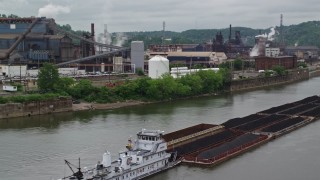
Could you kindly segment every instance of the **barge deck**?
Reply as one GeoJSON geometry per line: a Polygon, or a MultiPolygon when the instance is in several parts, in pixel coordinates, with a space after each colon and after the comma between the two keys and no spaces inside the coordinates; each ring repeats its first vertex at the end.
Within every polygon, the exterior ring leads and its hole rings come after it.
{"type": "Polygon", "coordinates": [[[220,125],[206,124],[200,124],[170,133],[163,136],[168,144],[168,151],[173,152],[177,152],[177,156],[182,159],[182,163],[200,166],[214,166],[257,147],[274,139],[297,129],[317,120],[320,118],[320,96],[310,96],[302,100],[282,105],[240,118],[240,117],[228,120],[220,125]]]}

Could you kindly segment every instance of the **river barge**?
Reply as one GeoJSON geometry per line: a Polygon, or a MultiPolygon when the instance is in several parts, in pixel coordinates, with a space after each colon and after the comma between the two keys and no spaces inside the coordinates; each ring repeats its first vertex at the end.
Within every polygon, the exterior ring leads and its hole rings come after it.
{"type": "Polygon", "coordinates": [[[172,143],[168,151],[177,152],[177,156],[182,159],[183,164],[211,167],[230,159],[235,156],[242,154],[272,140],[276,138],[306,125],[320,118],[320,96],[311,96],[301,100],[275,107],[243,117],[239,117],[228,120],[220,125],[200,124],[164,135],[165,141],[172,143]],[[181,137],[182,133],[186,136],[181,137]],[[202,129],[198,127],[207,127],[202,129]],[[202,134],[202,136],[197,136],[198,134],[202,134]]]}
{"type": "Polygon", "coordinates": [[[95,167],[81,171],[79,166],[79,171],[63,179],[88,179],[92,180],[96,179],[129,180],[141,179],[175,166],[181,162],[184,164],[208,167],[211,167],[226,161],[235,156],[242,154],[274,139],[306,125],[319,119],[320,117],[320,96],[311,96],[301,100],[275,107],[243,117],[239,117],[231,119],[219,125],[209,124],[199,124],[166,134],[161,131],[142,130],[137,135],[137,140],[133,142],[128,140],[127,150],[119,153],[119,159],[115,161],[111,162],[111,157],[109,151],[103,154],[102,164],[99,162],[95,167]]]}

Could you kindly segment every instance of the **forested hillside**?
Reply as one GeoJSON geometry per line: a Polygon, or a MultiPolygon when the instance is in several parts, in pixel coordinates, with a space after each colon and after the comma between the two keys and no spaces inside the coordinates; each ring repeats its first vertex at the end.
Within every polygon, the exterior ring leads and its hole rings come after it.
{"type": "MultiPolygon", "coordinates": [[[[283,29],[285,42],[287,46],[292,46],[296,44],[303,46],[316,46],[320,47],[320,21],[309,21],[296,25],[284,26],[283,29]]],[[[222,29],[194,29],[181,32],[177,32],[165,31],[164,36],[166,40],[163,42],[166,44],[194,43],[202,43],[212,41],[213,38],[215,38],[216,33],[221,31],[226,41],[229,37],[229,27],[222,29]]],[[[126,32],[125,34],[129,37],[129,41],[124,45],[128,46],[131,41],[139,40],[144,41],[146,47],[151,44],[161,44],[162,40],[161,39],[163,35],[163,31],[152,31],[150,32],[126,32]]],[[[271,28],[263,29],[255,29],[243,27],[232,27],[232,39],[235,35],[235,31],[240,31],[244,44],[252,46],[254,43],[254,36],[261,34],[266,34],[270,33],[271,28]]],[[[276,32],[275,37],[275,41],[278,41],[279,35],[280,27],[275,27],[276,32]]]]}
{"type": "Polygon", "coordinates": [[[284,29],[285,38],[286,42],[288,45],[292,45],[296,44],[300,46],[305,45],[309,45],[316,46],[320,47],[320,21],[308,21],[310,22],[306,22],[296,25],[285,26],[284,29]]]}

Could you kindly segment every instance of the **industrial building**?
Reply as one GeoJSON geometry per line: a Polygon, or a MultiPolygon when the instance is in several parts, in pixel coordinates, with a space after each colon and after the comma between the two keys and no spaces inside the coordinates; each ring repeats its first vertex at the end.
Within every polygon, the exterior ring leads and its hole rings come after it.
{"type": "Polygon", "coordinates": [[[304,59],[306,60],[311,59],[317,59],[319,56],[320,49],[318,47],[314,46],[290,46],[285,48],[285,54],[291,56],[295,56],[299,59],[297,60],[304,59]]]}
{"type": "Polygon", "coordinates": [[[263,70],[269,70],[278,65],[281,66],[282,66],[286,69],[292,69],[297,68],[297,58],[294,56],[281,56],[275,57],[257,56],[259,57],[255,57],[255,69],[256,71],[263,70]]]}
{"type": "Polygon", "coordinates": [[[72,60],[74,57],[72,39],[65,35],[54,34],[52,26],[56,25],[53,19],[39,18],[41,19],[33,18],[0,18],[0,52],[4,53],[12,47],[16,42],[18,43],[11,56],[11,61],[9,57],[9,62],[29,63],[33,63],[38,64],[38,61],[41,62],[53,60],[56,62],[72,60]],[[20,39],[20,38],[27,30],[31,30],[24,37],[20,39]],[[32,23],[35,22],[34,27],[30,28],[32,23]]]}
{"type": "Polygon", "coordinates": [[[222,52],[226,54],[228,58],[235,58],[236,56],[240,56],[246,58],[249,56],[250,49],[253,47],[249,46],[245,46],[242,40],[240,31],[234,31],[235,35],[233,39],[232,34],[232,28],[230,24],[229,37],[225,42],[223,36],[221,32],[218,32],[212,42],[208,42],[199,44],[181,44],[159,45],[150,45],[148,48],[149,51],[153,53],[158,52],[213,52],[222,52]]]}
{"type": "Polygon", "coordinates": [[[265,50],[265,56],[270,57],[278,57],[280,54],[280,48],[274,47],[266,47],[265,50]]]}
{"type": "Polygon", "coordinates": [[[167,55],[167,57],[170,62],[170,63],[179,64],[183,64],[187,66],[192,66],[196,64],[197,64],[208,67],[216,67],[227,59],[227,57],[224,52],[168,52],[167,55]]]}
{"type": "MultiPolygon", "coordinates": [[[[208,43],[203,43],[205,44],[179,44],[161,45],[149,45],[148,49],[152,52],[193,52],[202,51],[200,52],[207,51],[211,51],[212,49],[212,45],[208,43]]],[[[220,51],[218,52],[222,52],[224,51],[220,51]]]]}
{"type": "Polygon", "coordinates": [[[62,29],[55,23],[54,19],[50,19],[43,17],[40,18],[34,17],[28,18],[0,18],[0,56],[1,64],[9,65],[26,65],[28,69],[37,69],[41,67],[43,63],[48,62],[54,63],[61,67],[61,64],[80,69],[89,72],[114,71],[115,69],[120,72],[131,71],[131,64],[126,60],[130,57],[128,49],[96,42],[95,37],[94,24],[91,24],[91,32],[85,33],[81,35],[71,33],[62,29]],[[86,57],[88,58],[81,60],[86,57]]]}

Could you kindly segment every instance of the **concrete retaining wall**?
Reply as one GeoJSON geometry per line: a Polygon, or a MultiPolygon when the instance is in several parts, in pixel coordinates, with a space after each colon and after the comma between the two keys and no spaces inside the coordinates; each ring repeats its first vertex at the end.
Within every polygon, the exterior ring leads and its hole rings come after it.
{"type": "Polygon", "coordinates": [[[72,111],[72,100],[68,98],[60,98],[60,99],[48,101],[41,101],[26,103],[14,103],[0,104],[0,119],[7,118],[36,115],[45,114],[56,112],[59,112],[72,111]]]}
{"type": "Polygon", "coordinates": [[[317,69],[309,72],[309,76],[310,78],[315,77],[316,77],[320,76],[320,69],[317,69]]]}
{"type": "Polygon", "coordinates": [[[283,84],[308,79],[309,77],[309,73],[308,69],[301,69],[297,70],[294,70],[289,72],[289,74],[285,76],[265,77],[258,78],[252,79],[245,79],[232,81],[230,86],[230,90],[231,92],[245,90],[270,86],[283,84]]]}

